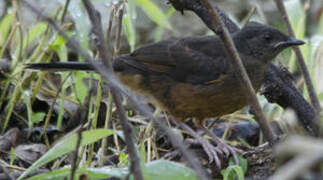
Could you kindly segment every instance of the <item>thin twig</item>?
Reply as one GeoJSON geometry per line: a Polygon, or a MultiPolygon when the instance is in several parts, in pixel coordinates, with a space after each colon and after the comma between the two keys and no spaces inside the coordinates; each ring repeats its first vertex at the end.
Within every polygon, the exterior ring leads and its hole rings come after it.
{"type": "Polygon", "coordinates": [[[64,84],[70,75],[70,72],[63,80],[58,89],[58,90],[50,107],[45,120],[43,128],[44,140],[47,147],[48,148],[50,148],[50,145],[47,134],[47,128],[50,120],[52,116],[53,110],[54,112],[54,107],[57,101],[59,95],[64,84]]]}
{"type": "MultiPolygon", "coordinates": [[[[107,93],[108,94],[108,98],[106,102],[105,101],[106,109],[106,115],[104,127],[106,129],[108,129],[109,125],[110,120],[111,122],[112,114],[112,107],[113,103],[112,99],[111,92],[109,89],[107,93]]],[[[109,43],[110,43],[112,27],[115,14],[115,10],[116,8],[113,4],[110,9],[109,23],[108,23],[106,35],[106,42],[109,43]]],[[[107,148],[108,138],[109,137],[107,137],[102,140],[101,151],[101,157],[99,160],[99,166],[103,166],[104,164],[104,158],[102,158],[108,154],[107,148]]],[[[100,83],[103,83],[103,80],[100,80],[100,83]]]]}
{"type": "Polygon", "coordinates": [[[79,150],[81,144],[82,136],[82,132],[84,129],[85,128],[81,127],[77,130],[77,141],[73,155],[73,160],[71,165],[71,169],[70,180],[74,180],[75,173],[78,165],[77,166],[79,150]]]}
{"type": "Polygon", "coordinates": [[[256,7],[253,7],[248,13],[244,19],[242,23],[243,24],[242,27],[245,27],[249,22],[251,18],[255,13],[257,9],[256,7]]]}
{"type": "MultiPolygon", "coordinates": [[[[319,119],[318,117],[319,113],[321,110],[320,101],[319,103],[318,97],[316,93],[308,71],[305,63],[304,58],[301,52],[299,47],[295,46],[294,45],[293,49],[296,55],[298,60],[298,64],[301,71],[304,77],[307,89],[308,90],[312,105],[313,105],[317,112],[316,115],[315,122],[317,126],[316,132],[315,132],[318,136],[319,130],[319,119]]],[[[286,10],[282,1],[280,0],[275,0],[276,5],[282,17],[284,23],[288,31],[289,36],[291,37],[295,37],[295,34],[293,30],[287,15],[286,10]]]]}
{"type": "MultiPolygon", "coordinates": [[[[116,18],[115,16],[116,26],[117,28],[115,32],[115,37],[114,46],[112,54],[112,61],[117,56],[120,48],[120,40],[121,32],[122,28],[121,27],[123,14],[123,10],[124,6],[118,6],[118,8],[116,10],[116,18]]],[[[116,132],[116,123],[115,121],[112,121],[112,125],[113,129],[115,132],[113,135],[113,138],[118,152],[120,152],[121,151],[118,140],[118,136],[116,132]]],[[[109,97],[109,107],[108,105],[109,110],[107,112],[109,111],[110,112],[106,114],[109,115],[110,115],[110,120],[112,116],[112,107],[113,99],[111,90],[108,91],[109,97]]],[[[107,42],[110,42],[108,39],[110,39],[111,33],[107,32],[107,37],[107,42]]],[[[112,22],[112,19],[111,20],[112,22]]],[[[111,29],[110,30],[111,32],[111,29]]]]}
{"type": "Polygon", "coordinates": [[[121,7],[119,9],[117,13],[118,13],[116,17],[117,19],[117,23],[116,36],[114,48],[113,54],[113,58],[119,54],[120,44],[121,31],[122,27],[122,22],[124,11],[124,5],[121,5],[121,7]]]}
{"type": "Polygon", "coordinates": [[[68,8],[69,4],[70,4],[70,0],[66,0],[64,7],[62,16],[61,17],[61,22],[63,25],[65,18],[68,8]]]}
{"type": "Polygon", "coordinates": [[[124,108],[123,108],[121,99],[114,91],[110,91],[112,92],[113,99],[117,108],[117,112],[118,112],[121,124],[125,138],[125,141],[127,145],[127,149],[129,154],[131,163],[130,166],[130,170],[134,175],[134,179],[137,180],[143,180],[143,177],[140,164],[140,160],[138,154],[137,155],[135,144],[134,144],[132,136],[133,132],[132,128],[128,122],[127,117],[126,117],[124,108]]]}
{"type": "Polygon", "coordinates": [[[228,51],[228,53],[231,57],[232,58],[237,69],[239,74],[240,74],[242,80],[241,85],[245,87],[244,89],[249,96],[248,97],[250,103],[253,107],[256,115],[258,117],[260,126],[263,132],[265,137],[269,142],[270,144],[274,144],[276,139],[276,138],[268,122],[265,117],[263,112],[258,101],[255,91],[253,87],[246,71],[243,65],[240,57],[236,49],[230,34],[217,11],[214,11],[211,5],[208,0],[201,0],[201,2],[208,10],[212,18],[212,22],[213,28],[218,35],[219,35],[225,46],[228,51]]]}
{"type": "Polygon", "coordinates": [[[66,0],[64,7],[63,12],[61,19],[61,24],[63,24],[65,20],[65,18],[67,11],[68,7],[70,4],[70,0],[66,0]]]}
{"type": "Polygon", "coordinates": [[[9,170],[3,165],[0,163],[0,168],[1,168],[3,173],[7,176],[7,178],[11,180],[15,180],[15,179],[11,174],[9,170]]]}
{"type": "Polygon", "coordinates": [[[106,35],[106,42],[109,43],[110,43],[111,37],[112,28],[113,24],[114,17],[116,12],[115,13],[116,9],[116,6],[112,5],[110,9],[109,23],[108,23],[106,35]]]}

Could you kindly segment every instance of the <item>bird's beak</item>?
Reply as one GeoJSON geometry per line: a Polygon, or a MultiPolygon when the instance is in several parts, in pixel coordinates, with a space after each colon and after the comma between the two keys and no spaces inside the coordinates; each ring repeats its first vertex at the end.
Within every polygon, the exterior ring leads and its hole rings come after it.
{"type": "Polygon", "coordinates": [[[287,46],[291,46],[302,45],[306,43],[304,41],[293,38],[289,38],[285,43],[287,46]]]}
{"type": "Polygon", "coordinates": [[[275,48],[284,48],[292,46],[296,46],[305,44],[305,42],[304,41],[293,38],[289,38],[288,40],[281,42],[280,42],[275,45],[275,48]]]}

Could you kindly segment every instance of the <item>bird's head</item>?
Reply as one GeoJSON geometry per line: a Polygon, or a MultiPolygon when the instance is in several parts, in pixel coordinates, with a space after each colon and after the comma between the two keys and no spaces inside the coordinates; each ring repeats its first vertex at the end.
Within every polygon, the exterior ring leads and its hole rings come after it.
{"type": "Polygon", "coordinates": [[[256,23],[249,23],[240,31],[236,33],[234,40],[237,47],[240,52],[247,52],[248,54],[266,62],[273,60],[278,54],[288,47],[300,45],[304,44],[304,41],[289,37],[277,29],[270,26],[256,23]]]}

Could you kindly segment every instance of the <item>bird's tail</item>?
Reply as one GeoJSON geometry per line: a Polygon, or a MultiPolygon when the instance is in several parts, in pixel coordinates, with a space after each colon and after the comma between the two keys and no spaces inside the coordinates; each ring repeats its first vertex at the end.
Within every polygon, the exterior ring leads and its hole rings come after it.
{"type": "MultiPolygon", "coordinates": [[[[56,62],[52,63],[34,63],[28,64],[26,65],[26,69],[36,70],[45,71],[76,71],[80,70],[85,71],[94,71],[94,67],[89,63],[85,62],[56,62]]],[[[98,63],[101,64],[103,63],[98,63]]]]}
{"type": "MultiPolygon", "coordinates": [[[[95,69],[91,63],[85,62],[75,62],[69,61],[71,62],[62,62],[40,63],[34,63],[26,64],[25,70],[26,69],[44,71],[58,72],[67,71],[94,71],[95,69]]],[[[140,74],[148,72],[150,72],[150,69],[145,66],[147,65],[145,65],[139,61],[134,60],[128,55],[123,55],[116,57],[114,61],[113,62],[112,67],[115,72],[120,72],[126,74],[140,74]]],[[[103,62],[96,62],[94,63],[98,63],[99,66],[103,66],[103,62]]]]}

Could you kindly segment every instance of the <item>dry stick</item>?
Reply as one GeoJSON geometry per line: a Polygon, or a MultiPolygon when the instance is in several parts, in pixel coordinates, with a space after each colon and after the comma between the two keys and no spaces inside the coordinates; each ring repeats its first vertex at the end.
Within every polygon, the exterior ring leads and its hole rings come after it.
{"type": "Polygon", "coordinates": [[[70,73],[69,73],[62,82],[59,87],[57,92],[51,105],[46,117],[43,128],[44,140],[47,147],[48,148],[50,148],[50,145],[47,134],[47,129],[49,122],[51,118],[51,116],[54,110],[54,107],[56,103],[62,88],[64,84],[70,75],[70,73]]]}
{"type": "Polygon", "coordinates": [[[10,180],[15,180],[15,177],[13,177],[9,170],[3,165],[0,163],[0,168],[6,177],[7,178],[10,180]]]}
{"type": "Polygon", "coordinates": [[[61,22],[63,25],[64,22],[68,7],[70,3],[70,0],[66,0],[64,7],[62,16],[61,17],[61,22]]]}
{"type": "MultiPolygon", "coordinates": [[[[319,102],[318,97],[315,91],[308,71],[306,65],[304,61],[304,58],[301,52],[299,47],[295,46],[294,45],[293,49],[296,55],[298,60],[298,64],[301,71],[304,77],[307,89],[308,90],[312,105],[313,105],[317,112],[315,122],[319,129],[319,119],[318,116],[321,110],[321,107],[319,102]]],[[[288,31],[289,36],[294,37],[295,37],[295,35],[287,15],[284,5],[281,0],[275,0],[276,5],[281,15],[285,25],[288,31]]],[[[318,133],[319,130],[318,128],[316,133],[318,133]]]]}
{"type": "Polygon", "coordinates": [[[77,168],[77,165],[79,150],[82,138],[82,131],[85,129],[82,127],[81,126],[79,130],[78,128],[77,135],[77,141],[74,153],[73,154],[73,159],[71,167],[70,180],[74,180],[75,173],[77,168]]]}
{"type": "Polygon", "coordinates": [[[248,13],[246,16],[243,20],[242,25],[243,23],[242,27],[245,27],[249,22],[251,18],[255,13],[257,9],[256,7],[253,7],[248,13]]]}
{"type": "Polygon", "coordinates": [[[120,46],[120,42],[122,41],[120,41],[122,26],[122,22],[124,11],[124,5],[121,5],[121,7],[119,7],[118,13],[116,17],[117,18],[117,22],[116,35],[114,48],[113,53],[113,59],[119,54],[120,46]]]}
{"type": "Polygon", "coordinates": [[[111,38],[112,27],[114,16],[115,16],[116,6],[113,5],[110,9],[109,23],[108,23],[106,35],[106,39],[107,43],[109,43],[111,38]]]}
{"type": "Polygon", "coordinates": [[[125,136],[125,140],[130,158],[131,163],[130,164],[130,171],[133,173],[134,177],[135,180],[143,180],[143,177],[140,164],[140,159],[137,153],[136,149],[132,136],[133,132],[132,128],[128,122],[128,120],[125,114],[125,111],[123,105],[122,107],[122,102],[120,96],[112,89],[111,88],[111,93],[116,106],[119,117],[123,131],[123,132],[125,136]]]}
{"type": "Polygon", "coordinates": [[[56,23],[53,19],[45,15],[40,11],[25,0],[23,0],[24,4],[33,12],[47,22],[62,36],[67,40],[67,46],[71,48],[77,52],[84,58],[86,62],[90,63],[101,76],[107,80],[107,86],[115,88],[119,92],[126,96],[129,100],[137,109],[141,113],[154,121],[154,122],[161,131],[165,132],[168,137],[173,145],[180,150],[183,156],[188,162],[190,166],[194,169],[200,179],[205,180],[209,179],[206,174],[205,170],[201,166],[199,161],[197,161],[196,155],[187,149],[183,142],[163,123],[162,124],[162,119],[154,117],[152,113],[148,110],[149,108],[143,105],[139,105],[129,93],[125,89],[122,85],[116,78],[114,74],[111,69],[111,65],[108,61],[106,66],[102,66],[95,62],[91,56],[83,50],[79,44],[74,39],[69,37],[56,23]]]}
{"type": "MultiPolygon", "coordinates": [[[[111,93],[112,95],[117,108],[117,110],[125,138],[125,140],[127,148],[130,158],[130,172],[133,173],[134,177],[135,180],[143,180],[143,177],[140,164],[140,159],[136,151],[135,142],[134,144],[132,133],[132,129],[128,122],[126,115],[125,117],[125,112],[122,105],[122,102],[118,93],[115,88],[111,87],[111,93]]],[[[104,35],[102,29],[101,18],[99,13],[93,6],[91,2],[87,0],[83,0],[83,4],[84,4],[92,24],[92,29],[93,33],[97,36],[97,47],[101,58],[104,62],[105,64],[106,62],[112,59],[107,55],[108,50],[108,46],[106,44],[104,40],[104,35]]]]}
{"type": "MultiPolygon", "coordinates": [[[[108,124],[112,117],[112,98],[110,90],[108,92],[108,97],[107,102],[105,102],[107,108],[106,113],[106,115],[104,127],[106,129],[108,129],[109,124],[108,124]]],[[[115,13],[115,7],[114,4],[111,8],[110,13],[108,27],[107,25],[106,42],[110,43],[111,35],[113,21],[115,13]]],[[[107,147],[108,139],[108,137],[107,137],[102,140],[102,147],[101,145],[102,151],[102,156],[99,160],[99,166],[103,166],[104,162],[103,160],[103,156],[106,156],[108,153],[108,151],[106,151],[107,147]]]]}
{"type": "MultiPolygon", "coordinates": [[[[120,45],[120,39],[122,27],[121,25],[122,23],[123,11],[124,6],[118,6],[117,10],[116,11],[116,15],[115,19],[117,28],[116,27],[115,37],[114,46],[112,54],[112,61],[114,60],[119,51],[120,45]]],[[[108,97],[109,103],[108,109],[109,108],[107,115],[110,115],[111,118],[112,114],[112,110],[113,96],[111,90],[108,91],[109,95],[109,99],[108,97]]],[[[116,132],[113,135],[114,142],[117,150],[117,152],[121,152],[118,140],[118,136],[116,132]]],[[[116,131],[116,125],[115,121],[111,121],[113,130],[116,131]]],[[[108,35],[110,36],[107,31],[107,37],[108,35]]],[[[109,42],[111,41],[107,41],[105,42],[109,42]]],[[[110,40],[110,37],[109,38],[110,40]]]]}
{"type": "Polygon", "coordinates": [[[214,11],[211,5],[208,0],[201,0],[201,2],[208,10],[208,11],[212,18],[212,22],[213,28],[220,37],[224,44],[229,54],[233,60],[236,67],[240,75],[242,80],[241,85],[245,86],[245,90],[248,96],[249,100],[255,111],[256,116],[259,118],[259,123],[265,137],[269,142],[272,146],[275,142],[276,138],[271,128],[271,127],[266,119],[258,101],[255,91],[253,87],[245,69],[243,65],[239,55],[236,49],[230,34],[225,25],[222,21],[217,11],[214,11]]]}
{"type": "Polygon", "coordinates": [[[112,63],[111,61],[113,57],[108,53],[106,52],[112,52],[104,42],[104,36],[102,28],[100,13],[95,9],[91,2],[87,0],[83,0],[83,3],[85,7],[91,22],[92,26],[91,31],[92,29],[92,33],[96,36],[95,41],[96,39],[96,45],[99,52],[100,57],[104,64],[108,67],[111,72],[112,70],[112,63]]]}

